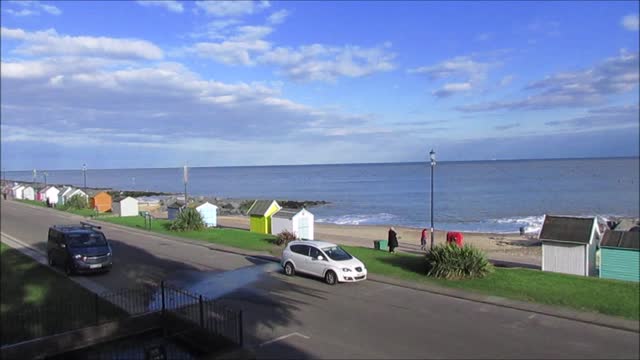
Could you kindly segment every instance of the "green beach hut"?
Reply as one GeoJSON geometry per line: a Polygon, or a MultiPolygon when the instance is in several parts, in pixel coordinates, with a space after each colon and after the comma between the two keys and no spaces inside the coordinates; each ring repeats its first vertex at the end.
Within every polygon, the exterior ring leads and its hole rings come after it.
{"type": "Polygon", "coordinates": [[[280,210],[281,206],[274,200],[256,200],[249,209],[247,214],[250,218],[250,231],[260,233],[267,234],[271,234],[272,215],[280,210]]]}
{"type": "Polygon", "coordinates": [[[616,231],[608,230],[605,234],[600,244],[601,252],[600,277],[603,278],[632,281],[640,282],[640,232],[636,231],[616,231]]]}

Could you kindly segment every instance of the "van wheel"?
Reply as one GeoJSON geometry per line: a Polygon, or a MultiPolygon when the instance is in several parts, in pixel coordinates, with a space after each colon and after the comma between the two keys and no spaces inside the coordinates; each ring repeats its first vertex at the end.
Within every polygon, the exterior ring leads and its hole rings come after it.
{"type": "Polygon", "coordinates": [[[285,270],[285,274],[289,276],[294,276],[295,274],[295,269],[291,262],[286,262],[284,270],[285,270]]]}
{"type": "Polygon", "coordinates": [[[325,275],[325,282],[329,285],[335,285],[337,282],[337,276],[334,271],[329,270],[325,275]]]}

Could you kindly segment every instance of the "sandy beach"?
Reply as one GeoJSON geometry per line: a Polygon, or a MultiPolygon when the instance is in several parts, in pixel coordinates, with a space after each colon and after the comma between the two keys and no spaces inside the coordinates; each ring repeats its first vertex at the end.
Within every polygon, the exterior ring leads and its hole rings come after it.
{"type": "MultiPolygon", "coordinates": [[[[541,247],[538,240],[530,235],[521,236],[517,234],[467,233],[463,233],[464,242],[472,245],[484,251],[489,258],[496,260],[519,262],[536,265],[540,265],[541,253],[541,247]]],[[[315,240],[325,240],[347,245],[373,247],[373,240],[387,239],[388,226],[376,225],[340,225],[324,223],[315,223],[315,240]]],[[[420,234],[422,229],[395,226],[399,239],[400,250],[413,253],[420,253],[420,234]]],[[[249,221],[247,216],[218,216],[218,222],[220,226],[244,229],[249,229],[249,221]]],[[[435,244],[444,243],[446,232],[435,230],[434,235],[435,244]]]]}

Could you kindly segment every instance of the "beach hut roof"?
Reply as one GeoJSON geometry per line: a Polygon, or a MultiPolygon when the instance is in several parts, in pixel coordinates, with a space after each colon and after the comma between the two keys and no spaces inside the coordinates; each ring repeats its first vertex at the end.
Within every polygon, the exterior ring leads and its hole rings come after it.
{"type": "Polygon", "coordinates": [[[184,207],[185,206],[185,202],[180,200],[176,200],[171,204],[166,207],[168,208],[172,208],[179,209],[184,207]]]}
{"type": "Polygon", "coordinates": [[[274,214],[273,217],[289,219],[290,220],[300,212],[303,210],[301,209],[296,209],[284,208],[274,214]]]}
{"type": "Polygon", "coordinates": [[[594,217],[581,217],[559,216],[553,216],[547,215],[544,222],[539,236],[540,240],[551,241],[567,242],[571,243],[588,244],[591,242],[591,235],[594,221],[594,217]]]}
{"type": "Polygon", "coordinates": [[[127,198],[131,198],[137,201],[138,200],[134,198],[129,196],[118,195],[111,200],[114,202],[119,202],[127,198]]]}
{"type": "Polygon", "coordinates": [[[640,232],[620,231],[606,231],[604,236],[600,244],[600,247],[615,248],[627,249],[636,250],[640,250],[640,232]]]}
{"type": "Polygon", "coordinates": [[[617,224],[613,230],[620,231],[628,231],[639,224],[638,220],[634,219],[624,218],[626,219],[621,219],[617,224]]]}
{"type": "Polygon", "coordinates": [[[253,216],[251,215],[260,216],[265,216],[267,212],[273,203],[278,203],[274,200],[256,200],[248,211],[246,215],[253,216]]]}

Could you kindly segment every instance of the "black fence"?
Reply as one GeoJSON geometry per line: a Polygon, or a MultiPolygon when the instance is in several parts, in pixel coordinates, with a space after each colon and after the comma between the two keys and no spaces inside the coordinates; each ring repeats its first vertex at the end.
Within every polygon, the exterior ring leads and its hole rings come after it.
{"type": "Polygon", "coordinates": [[[220,336],[233,343],[242,346],[243,342],[242,311],[230,308],[216,301],[178,288],[167,285],[163,282],[158,286],[122,290],[100,294],[95,294],[80,298],[66,299],[62,298],[58,301],[40,306],[24,306],[19,309],[5,309],[1,315],[0,345],[4,346],[42,337],[127,318],[133,316],[158,312],[168,317],[173,315],[184,323],[189,324],[188,328],[178,329],[182,331],[197,329],[213,336],[220,336]]]}

